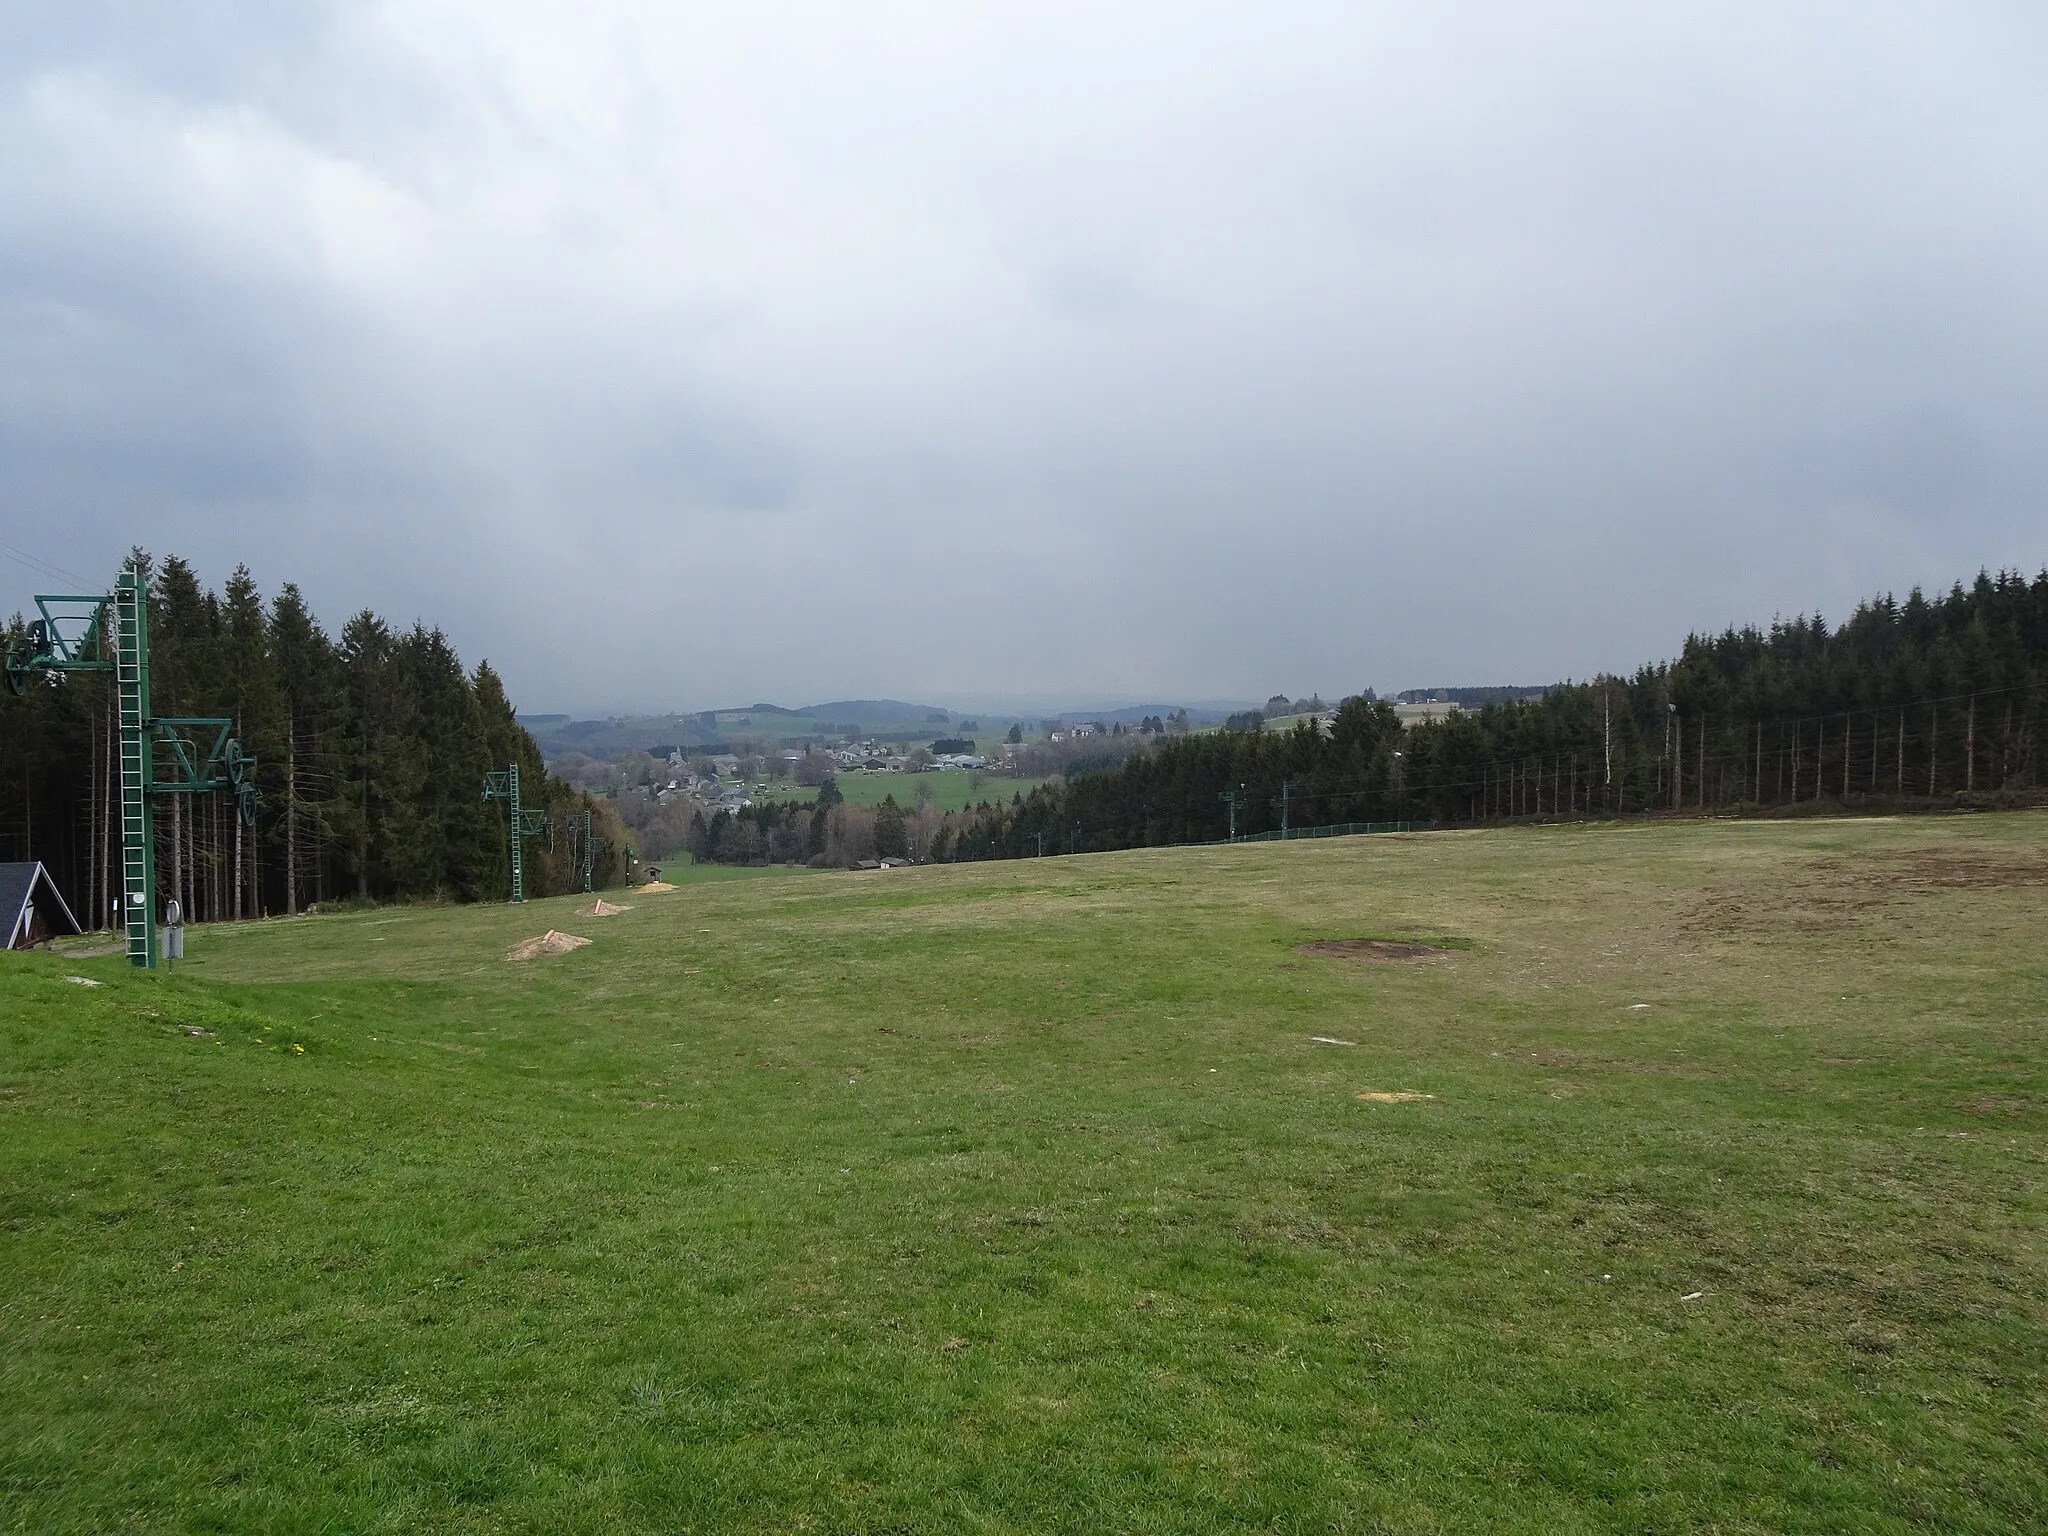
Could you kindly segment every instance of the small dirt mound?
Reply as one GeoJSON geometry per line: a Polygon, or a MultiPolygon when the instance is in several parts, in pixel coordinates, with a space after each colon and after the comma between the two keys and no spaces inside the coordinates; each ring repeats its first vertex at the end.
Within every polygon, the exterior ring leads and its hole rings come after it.
{"type": "Polygon", "coordinates": [[[667,882],[659,881],[653,881],[634,888],[637,894],[654,894],[671,892],[677,889],[675,885],[667,882]]]}
{"type": "Polygon", "coordinates": [[[1298,954],[1333,957],[1372,963],[1405,963],[1441,957],[1449,952],[1442,949],[1415,943],[1366,939],[1349,939],[1314,942],[1297,946],[1294,952],[1298,954]]]}
{"type": "Polygon", "coordinates": [[[523,941],[509,949],[506,958],[511,961],[523,961],[541,957],[565,954],[591,943],[587,938],[559,932],[551,929],[543,935],[523,941]]]}
{"type": "Polygon", "coordinates": [[[633,909],[630,905],[610,903],[600,898],[589,908],[579,909],[578,915],[593,917],[605,917],[622,914],[633,909]]]}

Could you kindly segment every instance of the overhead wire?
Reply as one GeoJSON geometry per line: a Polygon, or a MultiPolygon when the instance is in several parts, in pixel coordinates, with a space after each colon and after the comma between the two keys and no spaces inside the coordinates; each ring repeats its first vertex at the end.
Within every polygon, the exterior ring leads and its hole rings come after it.
{"type": "Polygon", "coordinates": [[[0,540],[0,552],[39,575],[55,579],[59,578],[90,586],[91,579],[0,540]]]}

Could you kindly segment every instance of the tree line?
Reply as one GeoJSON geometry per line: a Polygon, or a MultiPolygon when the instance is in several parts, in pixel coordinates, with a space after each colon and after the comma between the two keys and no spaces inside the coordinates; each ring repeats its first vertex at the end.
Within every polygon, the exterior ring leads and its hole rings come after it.
{"type": "Polygon", "coordinates": [[[2048,704],[2048,570],[2031,580],[2009,571],[1937,594],[1868,600],[1838,627],[1816,615],[1688,638],[1677,657],[1621,677],[1608,674],[1406,725],[1392,706],[1363,692],[1340,703],[1327,730],[1308,720],[1286,732],[1251,728],[1170,736],[1114,766],[1075,765],[1063,781],[937,819],[919,856],[942,860],[1002,858],[1204,841],[1345,823],[1469,824],[1529,818],[1592,817],[1681,812],[1785,812],[1809,806],[1912,809],[2038,802],[2044,709],[2048,704]]]}
{"type": "Polygon", "coordinates": [[[958,813],[940,813],[919,796],[906,806],[888,794],[879,805],[846,804],[835,777],[827,776],[813,801],[773,801],[692,813],[682,842],[695,861],[734,864],[808,863],[816,867],[850,868],[883,860],[942,861],[952,858],[952,829],[959,821],[958,813]]]}
{"type": "MultiPolygon", "coordinates": [[[[246,567],[238,567],[218,593],[205,588],[188,562],[172,556],[159,565],[138,550],[148,584],[152,708],[156,716],[222,716],[258,763],[260,802],[255,827],[244,830],[225,796],[164,796],[157,805],[158,884],[195,922],[291,912],[338,900],[503,899],[510,891],[507,809],[481,801],[484,773],[517,763],[525,806],[547,810],[550,834],[526,846],[525,885],[534,895],[579,890],[581,813],[592,811],[596,884],[621,875],[628,837],[607,805],[551,778],[488,661],[467,672],[444,632],[418,624],[400,629],[365,609],[330,636],[291,583],[266,602],[246,567]]],[[[102,927],[119,888],[118,717],[111,674],[43,673],[23,697],[0,696],[0,849],[47,864],[85,925],[102,927]]],[[[26,639],[19,615],[5,637],[10,650],[26,639]]]]}

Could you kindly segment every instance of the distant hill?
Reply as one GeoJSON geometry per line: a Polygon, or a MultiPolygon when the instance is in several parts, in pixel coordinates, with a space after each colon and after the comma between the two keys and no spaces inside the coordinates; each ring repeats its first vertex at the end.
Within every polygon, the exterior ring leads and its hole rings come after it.
{"type": "Polygon", "coordinates": [[[1260,707],[1255,703],[1212,702],[1202,705],[1155,703],[1125,706],[1113,710],[1080,708],[1041,714],[1040,718],[1074,721],[1135,724],[1152,715],[1163,718],[1185,708],[1191,723],[1201,725],[1220,723],[1232,713],[1260,707]]]}
{"type": "Polygon", "coordinates": [[[574,751],[599,760],[635,750],[649,750],[658,745],[676,745],[713,739],[702,731],[695,716],[666,715],[577,721],[567,716],[522,717],[521,721],[548,761],[554,761],[574,751]]]}
{"type": "Polygon", "coordinates": [[[521,721],[551,761],[573,752],[600,759],[654,748],[722,748],[741,737],[759,736],[784,745],[856,734],[891,741],[926,740],[953,733],[959,721],[980,719],[938,706],[891,700],[842,700],[795,709],[770,703],[697,712],[578,720],[566,715],[523,716],[521,721]]]}
{"type": "Polygon", "coordinates": [[[844,722],[862,730],[879,729],[895,729],[947,722],[963,716],[942,706],[883,699],[879,700],[843,700],[813,705],[800,712],[813,718],[844,722]]]}
{"type": "Polygon", "coordinates": [[[1034,733],[1039,720],[1094,721],[1133,725],[1148,716],[1166,717],[1183,708],[1194,725],[1218,724],[1237,709],[1258,707],[1212,700],[1196,705],[1165,703],[1013,713],[952,710],[943,706],[890,699],[834,700],[797,708],[764,702],[742,707],[693,712],[578,720],[567,714],[523,715],[520,720],[551,762],[573,752],[602,760],[631,752],[680,747],[722,750],[743,737],[761,737],[785,746],[852,735],[899,743],[962,735],[987,741],[1002,735],[1012,721],[1023,721],[1034,733]]]}

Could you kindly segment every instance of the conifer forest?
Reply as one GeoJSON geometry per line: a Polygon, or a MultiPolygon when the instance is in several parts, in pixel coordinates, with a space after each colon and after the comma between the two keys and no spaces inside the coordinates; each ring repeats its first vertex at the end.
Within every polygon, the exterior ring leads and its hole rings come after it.
{"type": "MultiPolygon", "coordinates": [[[[419,624],[401,630],[365,609],[330,636],[292,583],[266,601],[247,568],[238,568],[216,594],[177,556],[157,564],[138,554],[149,570],[152,702],[160,716],[227,716],[244,748],[258,759],[259,808],[254,829],[245,829],[224,796],[167,796],[157,814],[158,879],[195,922],[286,913],[333,902],[504,898],[510,886],[506,809],[481,800],[485,771],[518,764],[527,805],[547,810],[550,834],[527,845],[524,881],[534,895],[576,889],[583,879],[568,836],[570,816],[594,811],[599,882],[612,876],[627,842],[609,807],[551,778],[488,661],[467,672],[445,633],[419,624]]],[[[104,925],[119,882],[117,720],[110,676],[71,672],[41,677],[22,697],[0,693],[0,858],[44,861],[87,928],[104,925]]],[[[23,639],[18,616],[8,646],[23,639]]]]}
{"type": "Polygon", "coordinates": [[[1325,824],[1403,821],[1451,825],[1540,817],[1602,817],[1664,812],[1792,812],[1808,807],[1918,809],[2018,802],[2040,788],[2043,705],[2048,702],[2048,570],[2029,580],[2015,573],[1985,574],[1940,596],[1866,601],[1838,628],[1815,616],[1688,638],[1676,660],[1549,689],[1541,699],[1503,702],[1404,727],[1389,704],[1356,696],[1341,703],[1329,727],[1182,736],[1112,772],[1085,774],[959,818],[938,858],[1016,857],[1046,851],[1221,840],[1229,835],[1232,798],[1240,837],[1325,824]]]}

